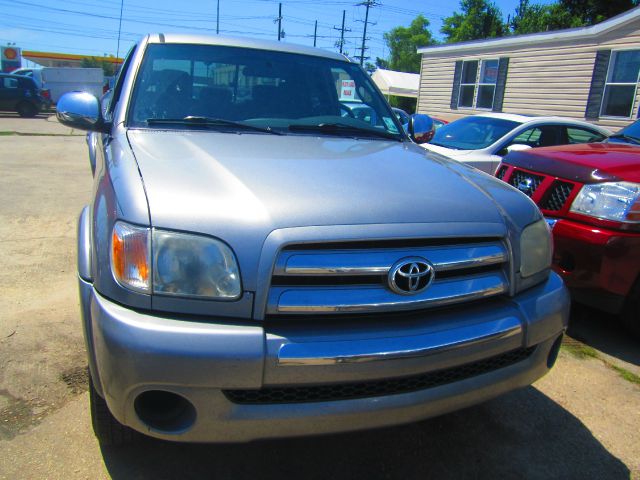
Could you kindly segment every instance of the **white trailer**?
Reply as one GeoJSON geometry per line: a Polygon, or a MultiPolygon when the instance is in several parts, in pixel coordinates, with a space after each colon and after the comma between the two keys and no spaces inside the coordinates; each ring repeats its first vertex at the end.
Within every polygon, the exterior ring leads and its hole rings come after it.
{"type": "Polygon", "coordinates": [[[55,104],[63,94],[73,91],[85,91],[91,93],[99,98],[103,93],[104,79],[104,73],[102,68],[84,68],[62,67],[42,67],[44,68],[33,69],[23,68],[18,70],[13,73],[32,77],[41,89],[49,89],[52,100],[55,104]]]}

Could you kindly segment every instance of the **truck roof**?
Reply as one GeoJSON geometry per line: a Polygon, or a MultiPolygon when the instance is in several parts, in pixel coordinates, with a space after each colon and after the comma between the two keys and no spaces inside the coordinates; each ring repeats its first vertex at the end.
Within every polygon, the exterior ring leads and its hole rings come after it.
{"type": "Polygon", "coordinates": [[[174,43],[208,45],[216,45],[266,50],[308,55],[321,57],[351,62],[347,56],[337,53],[317,48],[288,43],[280,41],[274,41],[251,38],[216,35],[200,35],[168,33],[157,33],[148,35],[147,43],[174,43]]]}

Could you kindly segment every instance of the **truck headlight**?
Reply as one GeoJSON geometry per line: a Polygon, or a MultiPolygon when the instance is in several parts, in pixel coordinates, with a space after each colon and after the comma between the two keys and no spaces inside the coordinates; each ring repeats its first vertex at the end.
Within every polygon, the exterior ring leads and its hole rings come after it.
{"type": "Polygon", "coordinates": [[[119,284],[126,288],[139,292],[217,300],[235,300],[241,296],[241,287],[239,270],[234,254],[228,246],[220,241],[206,236],[166,231],[134,226],[118,221],[113,228],[111,251],[111,266],[114,277],[119,284]]]}
{"type": "Polygon", "coordinates": [[[121,222],[117,222],[113,227],[110,256],[112,273],[116,281],[122,286],[141,293],[150,293],[149,245],[150,241],[150,228],[138,227],[121,222]]]}
{"type": "Polygon", "coordinates": [[[240,297],[241,291],[239,270],[233,253],[229,247],[218,240],[204,236],[164,231],[153,229],[153,292],[162,294],[224,300],[234,300],[240,297]]]}
{"type": "Polygon", "coordinates": [[[640,223],[640,184],[629,182],[610,182],[584,185],[572,203],[570,212],[586,215],[597,218],[626,223],[640,223]]]}
{"type": "Polygon", "coordinates": [[[520,238],[520,273],[523,278],[530,277],[536,274],[544,271],[550,268],[551,264],[552,251],[551,236],[547,223],[542,219],[526,227],[523,231],[520,238]]]}

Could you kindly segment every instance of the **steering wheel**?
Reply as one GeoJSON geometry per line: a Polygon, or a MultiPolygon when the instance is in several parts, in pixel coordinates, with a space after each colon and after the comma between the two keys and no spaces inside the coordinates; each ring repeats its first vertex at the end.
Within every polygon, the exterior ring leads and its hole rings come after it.
{"type": "Polygon", "coordinates": [[[340,104],[341,115],[342,117],[346,117],[355,118],[355,116],[351,109],[349,109],[346,105],[342,104],[340,104]]]}

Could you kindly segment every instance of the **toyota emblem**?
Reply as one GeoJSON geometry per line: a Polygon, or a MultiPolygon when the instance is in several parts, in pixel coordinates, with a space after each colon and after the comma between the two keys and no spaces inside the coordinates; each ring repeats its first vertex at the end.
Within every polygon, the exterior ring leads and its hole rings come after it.
{"type": "Polygon", "coordinates": [[[415,295],[425,290],[431,283],[434,277],[434,270],[432,264],[424,258],[418,257],[408,257],[400,260],[393,265],[389,271],[388,278],[388,282],[390,289],[396,293],[403,295],[415,295]]]}

